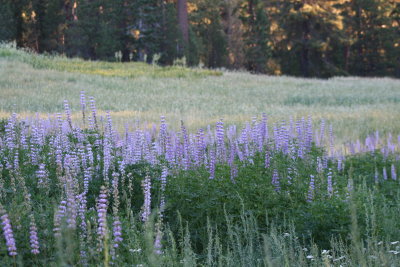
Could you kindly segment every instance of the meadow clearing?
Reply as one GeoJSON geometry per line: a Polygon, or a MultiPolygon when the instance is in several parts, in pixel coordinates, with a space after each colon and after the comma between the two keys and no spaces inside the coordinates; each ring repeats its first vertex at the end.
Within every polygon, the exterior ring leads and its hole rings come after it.
{"type": "Polygon", "coordinates": [[[222,118],[226,124],[242,125],[253,117],[266,113],[271,122],[286,120],[292,116],[294,120],[311,115],[315,121],[325,118],[327,125],[333,124],[336,137],[340,143],[363,138],[378,129],[384,133],[400,133],[400,80],[385,78],[371,78],[339,77],[326,80],[254,75],[244,72],[225,72],[202,70],[190,70],[179,67],[162,68],[141,63],[121,63],[87,62],[80,60],[70,60],[59,58],[52,59],[5,48],[0,48],[0,116],[4,118],[15,112],[24,116],[34,116],[38,113],[42,117],[62,110],[64,99],[70,102],[73,116],[80,117],[79,96],[81,91],[85,91],[87,95],[95,97],[99,113],[104,115],[107,110],[111,111],[114,122],[121,127],[127,122],[159,123],[161,116],[165,116],[174,129],[179,128],[181,119],[189,129],[194,130],[215,123],[222,118]]]}
{"type": "Polygon", "coordinates": [[[190,69],[179,66],[164,68],[156,65],[91,62],[46,56],[39,56],[2,46],[0,52],[0,209],[2,236],[0,240],[0,262],[6,266],[311,266],[397,266],[400,259],[400,186],[398,177],[400,166],[400,80],[386,78],[334,78],[327,80],[274,77],[238,72],[190,69]]]}

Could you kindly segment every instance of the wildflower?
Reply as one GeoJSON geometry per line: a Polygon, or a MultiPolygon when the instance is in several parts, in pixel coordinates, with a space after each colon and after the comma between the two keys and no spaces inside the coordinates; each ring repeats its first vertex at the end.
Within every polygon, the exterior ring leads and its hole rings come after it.
{"type": "Polygon", "coordinates": [[[329,171],[327,178],[327,188],[328,196],[331,197],[332,197],[333,193],[332,177],[332,171],[330,168],[329,171]]]}
{"type": "Polygon", "coordinates": [[[394,164],[392,164],[391,167],[391,176],[392,180],[397,180],[397,176],[396,171],[394,164]]]}
{"type": "Polygon", "coordinates": [[[29,232],[30,236],[30,240],[31,250],[32,254],[39,254],[39,243],[38,239],[37,228],[34,219],[33,215],[31,215],[30,230],[29,232]]]}
{"type": "Polygon", "coordinates": [[[310,255],[307,255],[306,258],[309,259],[314,259],[314,256],[310,255]]]}
{"type": "Polygon", "coordinates": [[[142,185],[144,196],[144,202],[142,208],[142,215],[141,213],[142,220],[143,222],[147,222],[151,213],[151,180],[149,175],[146,175],[145,179],[143,180],[142,185]]]}
{"type": "Polygon", "coordinates": [[[307,197],[307,202],[312,202],[314,198],[314,189],[315,191],[314,176],[312,175],[310,175],[310,180],[309,189],[307,197]]]}
{"type": "Polygon", "coordinates": [[[103,186],[102,185],[99,197],[97,203],[98,224],[97,233],[101,244],[106,234],[106,230],[107,224],[106,220],[107,214],[107,189],[103,186]]]}
{"type": "MultiPolygon", "coordinates": [[[[4,214],[0,217],[2,222],[3,233],[6,241],[6,245],[10,256],[16,256],[17,254],[16,244],[15,241],[11,225],[10,221],[8,217],[8,214],[4,212],[4,214]]],[[[1,205],[0,208],[1,209],[2,209],[1,205]]]]}
{"type": "Polygon", "coordinates": [[[274,190],[277,192],[279,192],[281,188],[280,189],[280,184],[278,172],[276,169],[274,169],[272,179],[272,184],[273,184],[275,188],[274,190]]]}

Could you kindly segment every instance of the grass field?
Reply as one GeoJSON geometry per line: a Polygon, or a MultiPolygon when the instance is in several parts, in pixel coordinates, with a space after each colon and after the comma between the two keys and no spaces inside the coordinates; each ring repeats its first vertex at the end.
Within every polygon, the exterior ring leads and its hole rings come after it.
{"type": "Polygon", "coordinates": [[[87,62],[80,60],[69,60],[57,57],[46,57],[29,54],[2,46],[0,50],[0,117],[8,117],[13,111],[25,116],[32,116],[37,113],[43,116],[63,110],[63,100],[68,100],[72,106],[72,110],[78,113],[80,91],[85,90],[87,95],[95,96],[98,109],[104,114],[106,110],[111,110],[114,121],[120,124],[139,120],[144,123],[159,122],[161,114],[165,116],[173,128],[178,128],[182,119],[191,130],[214,123],[222,118],[228,124],[232,123],[241,124],[265,112],[272,122],[291,117],[295,119],[310,115],[316,120],[323,118],[334,127],[335,135],[340,142],[363,137],[376,130],[395,133],[400,133],[400,81],[388,78],[370,78],[340,77],[327,80],[274,77],[238,72],[219,72],[178,67],[163,68],[140,63],[119,63],[87,62]]]}

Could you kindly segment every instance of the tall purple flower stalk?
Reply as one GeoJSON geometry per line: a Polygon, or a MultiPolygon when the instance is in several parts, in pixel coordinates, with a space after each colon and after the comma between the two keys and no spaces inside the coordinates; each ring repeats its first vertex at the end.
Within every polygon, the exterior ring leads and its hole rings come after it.
{"type": "Polygon", "coordinates": [[[281,190],[280,185],[280,179],[278,173],[279,172],[275,169],[274,168],[272,179],[272,185],[274,186],[274,190],[277,192],[279,192],[281,190]]]}
{"type": "Polygon", "coordinates": [[[30,234],[30,239],[31,253],[36,255],[40,253],[39,247],[39,243],[37,229],[33,214],[31,214],[30,217],[31,218],[30,225],[29,236],[30,234]]]}
{"type": "Polygon", "coordinates": [[[387,175],[387,171],[385,166],[383,169],[383,179],[386,180],[388,179],[387,175]]]}
{"type": "Polygon", "coordinates": [[[80,94],[80,101],[82,113],[83,124],[85,127],[85,121],[86,115],[85,117],[86,104],[86,100],[85,91],[81,91],[80,94]]]}
{"type": "Polygon", "coordinates": [[[92,97],[90,97],[90,106],[92,114],[91,123],[92,124],[91,127],[92,128],[98,129],[97,116],[96,104],[94,98],[92,97]]]}
{"type": "Polygon", "coordinates": [[[215,152],[213,149],[211,149],[209,155],[210,155],[209,158],[209,171],[210,175],[209,179],[214,179],[215,177],[215,167],[216,163],[215,152]]]}
{"type": "Polygon", "coordinates": [[[6,241],[6,245],[10,256],[16,256],[17,254],[16,244],[15,241],[13,231],[11,225],[11,223],[9,219],[8,214],[4,211],[2,207],[0,205],[0,210],[3,215],[0,218],[1,218],[3,231],[4,237],[6,241]]]}
{"type": "Polygon", "coordinates": [[[72,125],[71,114],[70,108],[67,100],[64,100],[64,108],[66,117],[68,124],[70,127],[70,129],[73,129],[72,125]]]}
{"type": "Polygon", "coordinates": [[[309,192],[308,190],[307,198],[307,202],[312,202],[314,199],[315,189],[315,185],[314,176],[312,175],[310,175],[309,192]]]}
{"type": "Polygon", "coordinates": [[[143,222],[147,222],[149,219],[151,212],[151,179],[149,175],[146,175],[145,179],[143,180],[142,185],[144,196],[144,204],[143,202],[141,217],[143,222]]]}
{"type": "Polygon", "coordinates": [[[328,196],[331,197],[332,197],[333,193],[333,189],[332,176],[332,171],[330,168],[327,176],[327,188],[328,196]]]}
{"type": "Polygon", "coordinates": [[[397,180],[397,176],[396,171],[394,164],[392,164],[391,167],[391,176],[392,180],[397,180]]]}
{"type": "Polygon", "coordinates": [[[99,249],[102,250],[103,248],[103,239],[104,241],[106,234],[107,236],[107,209],[108,205],[107,196],[107,189],[103,186],[102,185],[101,189],[97,202],[97,214],[98,220],[97,233],[99,241],[99,249]]]}
{"type": "Polygon", "coordinates": [[[67,206],[67,201],[63,200],[60,203],[60,204],[57,211],[54,216],[54,229],[53,227],[54,236],[58,237],[61,236],[61,232],[62,222],[66,215],[66,211],[67,209],[66,204],[67,206]]]}

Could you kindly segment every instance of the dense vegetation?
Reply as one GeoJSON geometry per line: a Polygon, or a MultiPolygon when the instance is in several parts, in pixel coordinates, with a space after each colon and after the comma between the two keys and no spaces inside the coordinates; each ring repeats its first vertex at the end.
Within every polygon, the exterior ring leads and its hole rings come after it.
{"type": "Polygon", "coordinates": [[[215,125],[190,134],[182,122],[180,131],[172,131],[162,116],[160,126],[144,129],[134,125],[126,125],[126,132],[120,133],[114,129],[110,113],[103,121],[97,113],[95,100],[81,92],[81,128],[72,118],[68,101],[64,102],[64,115],[58,114],[45,119],[18,119],[16,113],[0,124],[0,212],[3,236],[0,240],[0,257],[2,263],[36,266],[49,265],[79,265],[192,266],[197,264],[208,266],[284,266],[359,265],[363,266],[392,265],[399,261],[400,237],[398,215],[400,211],[400,187],[397,173],[400,167],[399,152],[400,137],[382,137],[378,131],[362,142],[349,143],[344,151],[335,147],[333,127],[325,125],[324,119],[317,128],[310,118],[269,124],[267,116],[263,115],[240,129],[234,125],[226,126],[222,120],[215,125]]]}
{"type": "Polygon", "coordinates": [[[26,47],[40,53],[59,53],[69,56],[95,60],[124,61],[144,61],[170,65],[175,61],[184,57],[188,65],[204,65],[211,68],[222,67],[237,69],[243,68],[255,72],[292,75],[308,77],[355,76],[400,76],[400,36],[399,32],[400,20],[400,3],[395,0],[279,0],[268,1],[258,0],[117,0],[112,1],[98,0],[2,0],[0,7],[0,41],[16,41],[17,47],[26,47]]]}

